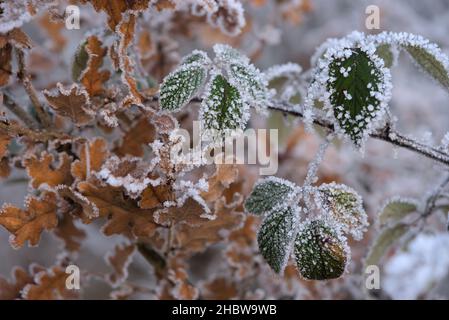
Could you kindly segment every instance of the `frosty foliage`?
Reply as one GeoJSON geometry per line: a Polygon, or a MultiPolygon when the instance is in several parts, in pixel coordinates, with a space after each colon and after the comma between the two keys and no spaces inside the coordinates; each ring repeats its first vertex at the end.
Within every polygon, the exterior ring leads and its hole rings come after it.
{"type": "Polygon", "coordinates": [[[382,285],[385,291],[394,299],[416,299],[437,285],[448,275],[449,265],[449,235],[445,234],[420,234],[414,240],[410,242],[406,250],[397,254],[388,261],[385,267],[385,277],[382,285]]]}
{"type": "Polygon", "coordinates": [[[325,280],[340,277],[344,272],[349,259],[350,252],[346,242],[346,238],[339,233],[339,229],[326,222],[326,220],[312,220],[303,224],[300,229],[295,241],[295,253],[298,269],[302,277],[309,280],[325,280]]]}
{"type": "Polygon", "coordinates": [[[389,223],[393,223],[403,219],[408,215],[413,213],[417,211],[419,203],[416,199],[411,198],[407,198],[396,196],[385,202],[381,209],[378,217],[380,225],[383,225],[389,223]]]}
{"type": "Polygon", "coordinates": [[[345,233],[351,234],[356,240],[360,240],[368,225],[367,216],[363,208],[361,197],[352,189],[344,185],[326,184],[316,187],[305,185],[301,188],[288,181],[278,178],[270,177],[256,182],[253,190],[245,202],[245,210],[252,214],[265,215],[258,235],[259,250],[266,261],[276,273],[282,273],[288,261],[289,256],[294,248],[294,254],[300,273],[304,278],[319,280],[338,278],[345,271],[350,255],[345,233]],[[315,199],[315,204],[307,198],[311,196],[315,199]]]}
{"type": "Polygon", "coordinates": [[[226,130],[233,129],[244,129],[249,118],[249,105],[261,109],[270,106],[270,91],[266,88],[268,84],[264,74],[251,64],[248,58],[230,46],[222,44],[214,45],[215,58],[212,62],[205,52],[196,50],[182,59],[180,66],[167,76],[162,83],[160,91],[160,102],[161,108],[172,112],[180,110],[196,96],[201,98],[200,120],[204,129],[218,131],[218,136],[225,135],[226,130]]]}
{"type": "Polygon", "coordinates": [[[286,180],[274,177],[270,177],[259,181],[254,185],[251,193],[245,203],[245,208],[247,212],[258,215],[261,215],[272,210],[272,208],[287,202],[296,195],[296,186],[292,183],[286,180]]]}
{"type": "Polygon", "coordinates": [[[385,68],[383,60],[376,55],[376,47],[373,42],[368,40],[363,33],[354,32],[344,38],[329,40],[321,50],[326,49],[316,63],[316,67],[313,77],[313,82],[308,91],[308,96],[306,100],[306,107],[313,108],[316,100],[322,103],[327,117],[332,120],[338,134],[348,137],[356,146],[361,147],[364,141],[383,118],[389,101],[391,97],[391,77],[389,69],[385,68]]]}
{"type": "Polygon", "coordinates": [[[349,233],[357,240],[361,240],[368,225],[367,216],[364,210],[361,197],[352,189],[346,186],[333,183],[321,185],[315,193],[315,199],[319,207],[321,207],[333,217],[337,221],[341,224],[342,229],[345,233],[349,233]]]}
{"type": "Polygon", "coordinates": [[[257,239],[261,254],[273,270],[277,273],[282,273],[288,262],[290,247],[295,235],[295,227],[300,210],[298,206],[293,208],[289,207],[279,206],[267,215],[263,221],[260,229],[258,233],[257,239]]]}

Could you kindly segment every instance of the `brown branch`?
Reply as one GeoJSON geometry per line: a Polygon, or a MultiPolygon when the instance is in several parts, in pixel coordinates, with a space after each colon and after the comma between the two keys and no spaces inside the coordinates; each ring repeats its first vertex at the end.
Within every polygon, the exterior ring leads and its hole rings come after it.
{"type": "Polygon", "coordinates": [[[17,75],[29,97],[36,110],[37,116],[40,122],[44,128],[49,128],[51,125],[51,120],[49,114],[45,110],[39,99],[36,91],[31,81],[30,75],[27,73],[26,68],[25,59],[25,55],[23,50],[17,49],[16,52],[18,63],[19,69],[17,75]]]}
{"type": "Polygon", "coordinates": [[[38,127],[37,123],[19,106],[9,94],[5,93],[3,95],[3,102],[4,106],[20,119],[28,128],[33,129],[37,129],[38,127]]]}
{"type": "Polygon", "coordinates": [[[16,123],[4,120],[0,120],[0,130],[5,132],[12,137],[21,137],[25,136],[34,141],[39,142],[47,142],[53,140],[72,140],[79,139],[79,137],[76,138],[71,136],[64,133],[57,132],[45,130],[45,131],[38,130],[34,130],[20,125],[16,123]]]}
{"type": "MultiPolygon", "coordinates": [[[[449,166],[449,153],[443,151],[437,148],[421,143],[394,130],[388,122],[384,127],[369,135],[373,138],[378,139],[409,150],[427,157],[436,161],[446,166],[449,166]]],[[[270,109],[276,110],[299,117],[304,117],[302,110],[294,105],[283,101],[274,101],[274,102],[270,109]]],[[[335,131],[334,125],[328,120],[317,117],[315,117],[312,122],[317,125],[328,129],[331,131],[335,131]]]]}

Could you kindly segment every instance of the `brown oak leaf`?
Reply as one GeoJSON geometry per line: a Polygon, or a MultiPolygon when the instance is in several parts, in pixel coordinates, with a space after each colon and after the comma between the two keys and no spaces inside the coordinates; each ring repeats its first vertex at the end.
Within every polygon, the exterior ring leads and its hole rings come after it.
{"type": "Polygon", "coordinates": [[[43,270],[37,273],[34,277],[34,283],[26,285],[23,291],[23,298],[29,300],[45,300],[68,299],[72,299],[77,296],[75,292],[70,290],[66,286],[66,282],[68,275],[65,271],[61,266],[55,266],[47,270],[43,270]]]}
{"type": "Polygon", "coordinates": [[[12,66],[11,62],[12,56],[12,47],[9,43],[0,48],[0,86],[3,86],[8,84],[10,77],[12,73],[12,66]]]}
{"type": "Polygon", "coordinates": [[[216,165],[216,170],[214,174],[208,179],[209,186],[208,191],[203,192],[201,195],[205,200],[211,202],[216,200],[222,196],[224,191],[234,182],[235,182],[238,176],[238,170],[236,165],[226,164],[216,165]]]}
{"type": "Polygon", "coordinates": [[[80,159],[73,162],[71,168],[71,172],[74,177],[80,180],[86,180],[91,173],[99,171],[109,155],[108,146],[106,140],[100,138],[96,138],[90,142],[85,142],[80,149],[79,155],[80,159]]]}
{"type": "Polygon", "coordinates": [[[58,226],[54,231],[54,235],[63,241],[64,245],[64,249],[70,252],[78,252],[81,246],[81,242],[86,236],[86,232],[83,230],[77,227],[75,223],[75,217],[68,211],[63,213],[59,219],[58,226]]]}
{"type": "Polygon", "coordinates": [[[133,244],[124,244],[120,245],[116,245],[113,252],[108,253],[105,258],[108,264],[113,268],[113,272],[107,275],[107,279],[113,287],[117,287],[125,281],[128,276],[128,267],[132,261],[132,257],[136,251],[136,246],[133,244]]]}
{"type": "Polygon", "coordinates": [[[41,234],[45,229],[50,230],[56,227],[58,222],[56,213],[57,213],[56,193],[51,192],[44,192],[39,198],[35,197],[28,197],[25,201],[25,210],[16,207],[9,204],[4,204],[0,212],[0,224],[11,233],[10,242],[11,246],[15,248],[21,248],[27,240],[30,246],[34,246],[38,244],[41,234]]]}
{"type": "Polygon", "coordinates": [[[118,24],[122,21],[123,17],[123,13],[130,10],[135,11],[142,11],[147,9],[149,5],[149,0],[116,0],[112,1],[108,0],[81,0],[83,4],[88,2],[92,4],[96,11],[104,11],[108,16],[108,25],[111,30],[115,31],[118,24]]]}
{"type": "Polygon", "coordinates": [[[216,218],[213,220],[208,220],[198,226],[194,227],[187,224],[178,224],[176,228],[174,246],[187,251],[198,252],[203,251],[208,245],[220,242],[226,238],[228,233],[234,229],[239,227],[243,220],[243,214],[233,210],[241,203],[241,199],[231,204],[226,204],[224,197],[215,201],[215,214],[216,218]],[[227,231],[224,234],[223,231],[227,231]]]}
{"type": "Polygon", "coordinates": [[[71,157],[69,157],[67,153],[59,153],[59,166],[53,166],[54,159],[53,155],[43,151],[40,158],[37,158],[34,154],[32,157],[28,158],[23,161],[28,173],[31,178],[31,184],[33,188],[39,188],[42,184],[46,184],[51,187],[54,187],[61,184],[70,185],[73,180],[70,170],[71,166],[71,157]]]}
{"type": "Polygon", "coordinates": [[[57,89],[53,93],[47,90],[44,90],[44,94],[51,108],[59,115],[70,118],[77,126],[84,125],[91,121],[95,115],[95,113],[91,108],[88,94],[85,90],[80,88],[78,84],[72,84],[69,88],[65,89],[61,83],[57,83],[57,89]]]}
{"type": "Polygon", "coordinates": [[[102,229],[103,233],[108,236],[115,234],[122,234],[131,238],[135,237],[142,238],[146,238],[152,236],[158,226],[154,221],[152,210],[145,210],[138,207],[136,202],[124,196],[122,188],[101,185],[99,181],[93,180],[89,182],[81,182],[78,186],[79,192],[90,202],[93,207],[97,209],[100,217],[106,217],[108,220],[102,229]]]}
{"type": "Polygon", "coordinates": [[[97,38],[99,37],[93,35],[87,38],[86,43],[84,48],[88,55],[88,59],[86,69],[82,72],[80,81],[84,86],[91,97],[102,94],[105,90],[103,84],[110,78],[110,73],[107,69],[102,71],[98,69],[100,69],[103,63],[103,59],[107,52],[107,48],[102,48],[102,42],[97,38]]]}
{"type": "Polygon", "coordinates": [[[14,267],[11,272],[12,281],[8,281],[8,280],[0,276],[0,300],[13,300],[21,298],[21,293],[24,287],[28,284],[33,282],[33,277],[29,275],[29,273],[24,269],[20,267],[14,267]]]}
{"type": "Polygon", "coordinates": [[[116,147],[114,151],[117,155],[121,156],[130,155],[138,157],[142,157],[144,154],[144,146],[146,146],[155,139],[156,133],[154,126],[147,117],[142,117],[138,122],[133,125],[124,135],[120,145],[116,147]]]}
{"type": "Polygon", "coordinates": [[[209,300],[227,300],[236,299],[238,296],[238,290],[236,284],[230,280],[223,276],[219,276],[202,284],[201,289],[201,294],[204,299],[209,300]]]}

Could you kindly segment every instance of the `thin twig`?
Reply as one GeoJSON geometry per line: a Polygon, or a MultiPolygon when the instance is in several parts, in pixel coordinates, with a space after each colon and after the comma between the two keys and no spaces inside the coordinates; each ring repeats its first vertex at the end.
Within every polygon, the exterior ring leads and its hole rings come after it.
{"type": "Polygon", "coordinates": [[[36,91],[31,81],[30,75],[27,73],[26,68],[25,59],[25,55],[23,50],[17,49],[16,52],[18,62],[19,70],[17,75],[29,97],[36,110],[37,116],[40,122],[44,128],[49,128],[51,125],[51,120],[48,113],[45,110],[39,99],[36,91]]]}
{"type": "Polygon", "coordinates": [[[0,131],[4,131],[12,137],[21,137],[25,136],[34,141],[39,142],[45,142],[53,140],[71,140],[80,139],[80,137],[73,137],[69,135],[64,133],[51,131],[47,130],[43,131],[30,129],[31,128],[24,127],[16,123],[5,120],[0,120],[0,131]]]}
{"type": "Polygon", "coordinates": [[[19,106],[9,94],[5,93],[3,93],[3,102],[4,106],[20,119],[28,128],[33,129],[37,129],[38,127],[37,123],[19,106]]]}

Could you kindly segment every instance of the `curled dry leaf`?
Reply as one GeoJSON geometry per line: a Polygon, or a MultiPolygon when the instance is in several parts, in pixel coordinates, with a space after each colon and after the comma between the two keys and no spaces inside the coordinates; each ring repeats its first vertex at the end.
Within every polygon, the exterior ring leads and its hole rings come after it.
{"type": "Polygon", "coordinates": [[[110,78],[110,73],[107,69],[102,71],[98,69],[100,69],[103,63],[103,59],[106,54],[107,49],[102,47],[102,43],[97,36],[91,36],[87,38],[86,43],[84,47],[88,57],[87,65],[85,70],[83,70],[80,76],[80,81],[84,86],[91,97],[96,96],[101,94],[105,91],[104,87],[104,83],[110,78]]]}
{"type": "Polygon", "coordinates": [[[108,18],[108,25],[111,30],[115,31],[118,24],[123,20],[123,16],[125,12],[130,11],[142,11],[148,9],[150,0],[139,0],[135,1],[121,0],[107,1],[109,0],[81,0],[82,3],[90,3],[94,7],[96,11],[103,11],[107,14],[108,18]]]}
{"type": "Polygon", "coordinates": [[[74,291],[68,290],[66,286],[66,282],[68,274],[66,274],[64,269],[60,266],[55,266],[47,270],[43,270],[37,273],[34,277],[34,284],[29,284],[24,287],[23,294],[23,299],[34,300],[46,300],[67,299],[71,299],[76,298],[76,294],[74,291]]]}
{"type": "MultiPolygon", "coordinates": [[[[137,206],[136,202],[124,196],[122,188],[102,185],[98,180],[93,179],[91,182],[82,182],[78,184],[78,189],[83,198],[88,200],[89,204],[89,210],[93,212],[97,211],[100,217],[104,217],[108,219],[102,230],[105,235],[109,236],[115,234],[121,234],[130,238],[138,237],[139,238],[147,238],[152,236],[158,225],[154,222],[153,211],[142,209],[137,206]]],[[[78,198],[78,203],[82,206],[86,206],[86,202],[82,203],[82,198],[78,198]]]]}
{"type": "Polygon", "coordinates": [[[33,155],[23,161],[28,173],[31,178],[30,183],[32,187],[37,189],[43,184],[53,187],[64,184],[69,185],[72,183],[73,179],[70,172],[71,160],[67,153],[59,153],[59,165],[55,166],[54,163],[54,159],[53,155],[46,152],[43,152],[39,158],[33,155]]]}
{"type": "Polygon", "coordinates": [[[90,101],[88,93],[77,84],[72,84],[69,88],[65,89],[61,83],[58,83],[55,92],[51,92],[47,90],[44,90],[44,94],[51,108],[59,115],[70,118],[76,125],[81,126],[86,124],[92,120],[96,113],[91,108],[90,101]]]}
{"type": "Polygon", "coordinates": [[[59,219],[58,225],[54,231],[54,235],[63,241],[65,250],[71,252],[78,252],[81,246],[81,241],[86,238],[86,232],[76,226],[75,222],[75,218],[70,212],[66,211],[62,215],[59,219]]]}
{"type": "Polygon", "coordinates": [[[116,245],[113,252],[108,253],[105,258],[108,264],[112,267],[113,271],[107,275],[107,279],[112,286],[116,287],[123,283],[127,279],[128,275],[128,267],[132,261],[132,257],[136,251],[136,246],[133,244],[123,244],[121,245],[116,245]]]}
{"type": "Polygon", "coordinates": [[[228,205],[226,204],[224,199],[222,198],[215,202],[215,206],[214,213],[216,217],[214,220],[208,220],[201,224],[195,227],[185,224],[177,225],[174,244],[176,248],[181,248],[184,250],[194,252],[201,252],[209,245],[220,242],[227,238],[229,231],[239,227],[243,220],[243,214],[234,210],[239,204],[239,202],[228,205]]]}
{"type": "Polygon", "coordinates": [[[41,233],[45,230],[50,230],[55,228],[58,222],[56,213],[57,213],[56,193],[52,192],[44,192],[39,198],[33,197],[28,197],[25,201],[25,209],[21,209],[8,204],[4,204],[0,212],[0,225],[7,229],[11,233],[10,240],[10,244],[15,248],[21,248],[28,240],[30,246],[36,246],[39,241],[41,233]]]}
{"type": "Polygon", "coordinates": [[[155,140],[156,132],[154,126],[147,117],[143,116],[125,133],[121,142],[119,146],[115,148],[114,152],[118,155],[121,156],[129,155],[138,157],[142,157],[144,154],[144,147],[155,140]]]}
{"type": "Polygon", "coordinates": [[[99,171],[109,155],[108,146],[106,140],[100,138],[96,138],[89,142],[84,142],[80,149],[79,154],[80,159],[73,162],[71,166],[71,174],[76,178],[82,181],[86,180],[93,172],[99,171]]]}
{"type": "Polygon", "coordinates": [[[33,277],[29,275],[29,273],[24,269],[20,267],[14,267],[11,273],[12,281],[8,281],[8,280],[0,276],[0,300],[13,300],[21,298],[21,293],[24,287],[28,284],[33,282],[33,277]]]}

